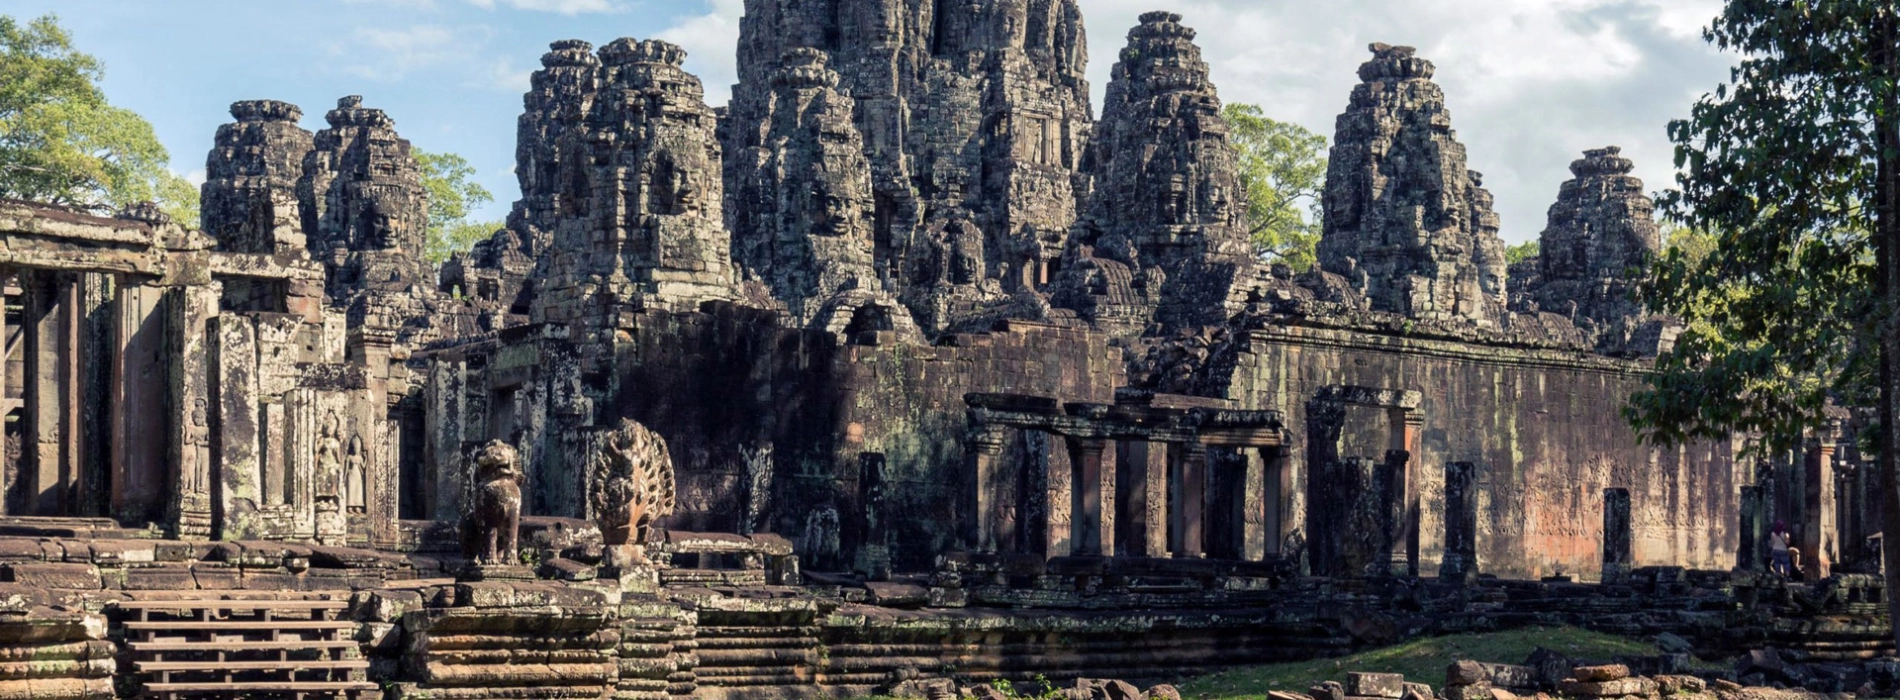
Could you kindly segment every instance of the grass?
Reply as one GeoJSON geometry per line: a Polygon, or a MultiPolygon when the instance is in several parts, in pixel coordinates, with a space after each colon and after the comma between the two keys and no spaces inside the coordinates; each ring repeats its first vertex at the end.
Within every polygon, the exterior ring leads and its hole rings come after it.
{"type": "Polygon", "coordinates": [[[1437,687],[1444,683],[1445,669],[1453,660],[1468,659],[1484,662],[1520,664],[1540,645],[1574,658],[1607,660],[1619,655],[1644,655],[1657,653],[1653,642],[1594,632],[1572,627],[1518,629],[1507,631],[1426,638],[1341,657],[1249,667],[1193,678],[1180,685],[1183,697],[1228,700],[1263,698],[1270,689],[1305,693],[1308,687],[1326,680],[1345,681],[1348,671],[1402,673],[1409,681],[1422,682],[1437,687]]]}

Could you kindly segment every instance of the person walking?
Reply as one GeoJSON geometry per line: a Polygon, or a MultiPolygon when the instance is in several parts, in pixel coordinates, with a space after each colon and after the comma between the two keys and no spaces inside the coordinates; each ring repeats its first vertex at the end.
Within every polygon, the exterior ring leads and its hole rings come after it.
{"type": "Polygon", "coordinates": [[[1790,539],[1786,523],[1778,520],[1774,524],[1769,540],[1771,559],[1771,571],[1785,577],[1792,576],[1793,571],[1790,547],[1790,539]]]}

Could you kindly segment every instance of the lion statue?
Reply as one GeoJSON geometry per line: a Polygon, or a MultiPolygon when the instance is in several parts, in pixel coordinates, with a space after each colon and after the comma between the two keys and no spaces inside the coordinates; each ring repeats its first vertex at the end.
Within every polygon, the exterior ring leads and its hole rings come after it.
{"type": "Polygon", "coordinates": [[[473,455],[472,495],[464,517],[464,554],[472,561],[484,564],[513,564],[517,558],[518,530],[522,501],[521,484],[526,478],[518,466],[516,450],[502,440],[490,440],[473,455]]]}
{"type": "Polygon", "coordinates": [[[646,563],[644,546],[651,536],[651,527],[654,522],[673,513],[675,505],[673,462],[664,439],[640,423],[624,418],[617,428],[603,436],[590,464],[590,500],[606,545],[624,548],[633,563],[646,563]]]}

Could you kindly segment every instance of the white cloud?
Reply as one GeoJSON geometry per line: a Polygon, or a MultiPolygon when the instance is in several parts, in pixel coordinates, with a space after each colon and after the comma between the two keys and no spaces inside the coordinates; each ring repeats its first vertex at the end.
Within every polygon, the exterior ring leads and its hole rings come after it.
{"type": "MultiPolygon", "coordinates": [[[[1420,56],[1434,62],[1459,139],[1468,147],[1470,168],[1485,173],[1485,185],[1495,193],[1506,239],[1518,241],[1536,238],[1569,164],[1586,148],[1620,144],[1651,191],[1671,186],[1673,169],[1665,128],[1668,119],[1687,115],[1692,98],[1724,81],[1733,57],[1719,54],[1700,38],[1700,27],[1720,11],[1720,0],[1469,0],[1423,3],[1406,0],[1342,0],[1326,3],[1264,3],[1253,0],[1174,0],[1171,7],[1194,29],[1223,100],[1260,104],[1270,116],[1297,123],[1331,139],[1335,116],[1344,109],[1369,42],[1417,45],[1420,56]]],[[[1079,0],[1091,38],[1090,80],[1098,104],[1127,30],[1154,0],[1079,0]]]]}
{"type": "Polygon", "coordinates": [[[483,9],[491,10],[500,5],[519,10],[552,12],[567,15],[573,15],[587,13],[614,12],[621,9],[613,0],[467,0],[467,2],[483,9]]]}
{"type": "Polygon", "coordinates": [[[679,45],[687,51],[686,69],[698,76],[704,82],[707,103],[714,105],[724,104],[729,98],[730,88],[737,79],[736,58],[740,21],[743,11],[743,0],[706,0],[707,13],[680,18],[671,26],[657,33],[654,37],[679,45]]]}
{"type": "Polygon", "coordinates": [[[424,24],[398,29],[358,27],[348,42],[332,45],[332,54],[354,59],[342,67],[346,72],[365,79],[384,82],[400,82],[414,74],[445,75],[471,87],[521,93],[528,87],[529,70],[517,67],[511,57],[493,57],[487,49],[496,32],[485,25],[450,26],[424,24]]]}
{"type": "MultiPolygon", "coordinates": [[[[207,171],[203,168],[199,168],[183,174],[182,177],[194,187],[201,187],[206,181],[208,177],[207,171]]],[[[174,169],[173,174],[179,175],[174,169]]]]}

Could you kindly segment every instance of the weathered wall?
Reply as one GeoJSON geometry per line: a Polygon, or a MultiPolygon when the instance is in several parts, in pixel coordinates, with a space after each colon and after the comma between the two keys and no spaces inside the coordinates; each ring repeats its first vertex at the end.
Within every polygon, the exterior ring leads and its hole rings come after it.
{"type": "MultiPolygon", "coordinates": [[[[1321,387],[1337,384],[1422,391],[1420,453],[1414,460],[1415,487],[1421,493],[1421,574],[1434,575],[1442,548],[1444,465],[1450,461],[1473,461],[1480,486],[1477,548],[1480,571],[1505,577],[1536,577],[1562,572],[1593,579],[1600,566],[1603,488],[1615,485],[1631,489],[1636,564],[1726,569],[1735,564],[1739,491],[1752,469],[1736,462],[1732,444],[1699,444],[1677,450],[1644,446],[1619,414],[1627,395],[1641,386],[1645,362],[1616,360],[1572,351],[1508,348],[1310,327],[1279,327],[1256,331],[1238,341],[1228,371],[1228,396],[1251,408],[1282,409],[1295,436],[1304,434],[1306,403],[1321,387]]],[[[1349,415],[1340,455],[1379,458],[1383,442],[1350,434],[1384,429],[1377,421],[1355,421],[1349,415]]],[[[1306,446],[1295,440],[1292,452],[1295,507],[1304,514],[1306,446]]]]}

